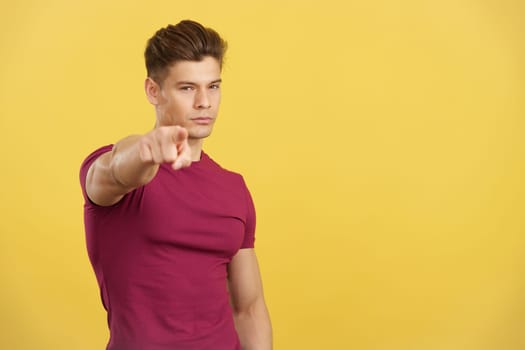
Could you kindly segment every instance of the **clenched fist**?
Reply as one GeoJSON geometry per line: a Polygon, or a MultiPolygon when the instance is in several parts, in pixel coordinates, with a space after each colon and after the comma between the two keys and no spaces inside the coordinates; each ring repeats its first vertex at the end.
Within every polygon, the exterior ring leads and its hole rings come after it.
{"type": "Polygon", "coordinates": [[[177,170],[191,165],[191,151],[188,142],[188,133],[186,129],[179,126],[165,126],[156,128],[150,132],[142,136],[139,141],[140,158],[145,162],[151,162],[155,164],[167,163],[171,163],[173,169],[177,170]]]}

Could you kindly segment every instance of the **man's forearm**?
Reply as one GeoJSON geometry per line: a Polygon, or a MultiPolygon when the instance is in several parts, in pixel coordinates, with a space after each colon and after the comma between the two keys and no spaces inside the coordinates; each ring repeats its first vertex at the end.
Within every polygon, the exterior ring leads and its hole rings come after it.
{"type": "Polygon", "coordinates": [[[241,342],[242,350],[272,350],[272,330],[270,318],[265,304],[263,300],[261,300],[248,310],[234,314],[235,324],[241,342]]]}
{"type": "Polygon", "coordinates": [[[149,182],[155,175],[158,169],[159,165],[152,162],[148,163],[144,162],[140,156],[140,147],[139,143],[140,135],[132,135],[116,143],[111,154],[110,165],[111,174],[117,183],[127,190],[130,190],[145,184],[149,182]]]}
{"type": "Polygon", "coordinates": [[[113,147],[113,150],[102,155],[93,163],[88,172],[86,180],[86,192],[90,199],[95,203],[103,206],[112,205],[117,202],[128,192],[148,182],[156,173],[158,166],[154,164],[148,164],[140,160],[139,147],[138,143],[140,136],[129,136],[116,143],[113,147]]]}
{"type": "Polygon", "coordinates": [[[188,134],[186,130],[178,126],[158,127],[144,135],[138,135],[128,136],[115,144],[112,151],[102,155],[93,163],[88,172],[86,182],[86,191],[91,200],[100,205],[111,205],[117,202],[127,193],[136,188],[146,184],[153,179],[162,163],[171,163],[174,170],[189,166],[191,162],[191,151],[187,142],[188,134]]]}

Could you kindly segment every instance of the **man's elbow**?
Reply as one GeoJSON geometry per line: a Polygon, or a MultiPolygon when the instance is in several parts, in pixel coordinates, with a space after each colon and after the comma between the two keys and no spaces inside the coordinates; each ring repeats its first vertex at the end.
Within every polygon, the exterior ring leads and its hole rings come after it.
{"type": "Polygon", "coordinates": [[[262,294],[257,294],[259,295],[253,296],[249,299],[241,300],[237,301],[237,303],[235,299],[232,299],[232,309],[235,316],[248,316],[255,315],[261,312],[261,310],[266,309],[266,306],[264,298],[262,294]]]}

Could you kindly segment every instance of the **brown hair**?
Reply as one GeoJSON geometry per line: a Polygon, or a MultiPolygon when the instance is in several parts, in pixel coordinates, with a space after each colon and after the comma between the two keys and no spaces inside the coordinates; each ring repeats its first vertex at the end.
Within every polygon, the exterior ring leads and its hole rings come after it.
{"type": "Polygon", "coordinates": [[[205,27],[194,21],[188,20],[184,20],[175,25],[170,25],[157,31],[154,36],[149,39],[144,53],[147,72],[147,75],[161,85],[168,72],[169,67],[176,62],[184,60],[191,61],[201,61],[206,56],[211,56],[218,60],[222,69],[223,56],[227,48],[227,44],[219,35],[215,30],[205,27]]]}

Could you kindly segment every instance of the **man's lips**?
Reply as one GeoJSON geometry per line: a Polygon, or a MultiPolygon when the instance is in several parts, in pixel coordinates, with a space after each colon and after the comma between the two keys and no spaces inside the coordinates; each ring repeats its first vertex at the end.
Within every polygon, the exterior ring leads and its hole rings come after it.
{"type": "Polygon", "coordinates": [[[206,125],[211,123],[213,120],[213,118],[209,117],[197,117],[195,118],[191,118],[192,121],[198,124],[206,125]]]}

